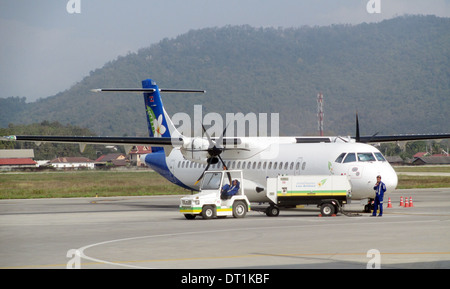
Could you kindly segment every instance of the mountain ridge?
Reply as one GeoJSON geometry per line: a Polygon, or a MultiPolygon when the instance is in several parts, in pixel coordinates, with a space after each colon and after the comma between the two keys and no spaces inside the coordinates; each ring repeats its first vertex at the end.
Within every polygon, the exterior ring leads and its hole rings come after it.
{"type": "Polygon", "coordinates": [[[0,99],[1,114],[0,125],[52,121],[85,127],[101,135],[116,135],[143,136],[148,135],[142,96],[133,94],[92,94],[90,89],[102,87],[140,87],[141,79],[152,78],[162,88],[181,88],[206,89],[206,95],[163,95],[164,104],[168,113],[187,112],[193,120],[194,105],[202,104],[203,116],[210,112],[224,113],[280,113],[280,135],[318,135],[316,94],[320,92],[324,94],[324,129],[326,134],[343,135],[355,135],[355,112],[359,113],[361,134],[435,133],[448,131],[450,104],[450,19],[431,16],[402,16],[377,23],[293,28],[255,28],[247,25],[193,30],[172,39],[164,39],[158,43],[110,61],[67,90],[33,103],[21,104],[21,99],[0,99]]]}

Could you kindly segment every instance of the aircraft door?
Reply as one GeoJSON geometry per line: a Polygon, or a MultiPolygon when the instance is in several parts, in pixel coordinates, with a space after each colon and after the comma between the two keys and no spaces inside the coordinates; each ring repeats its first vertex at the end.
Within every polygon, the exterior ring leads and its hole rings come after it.
{"type": "Polygon", "coordinates": [[[171,171],[173,175],[175,172],[175,159],[172,159],[169,163],[169,167],[170,173],[171,171]]]}
{"type": "Polygon", "coordinates": [[[301,171],[303,162],[303,158],[301,156],[299,159],[298,157],[295,163],[294,170],[294,175],[301,175],[301,171]]]}

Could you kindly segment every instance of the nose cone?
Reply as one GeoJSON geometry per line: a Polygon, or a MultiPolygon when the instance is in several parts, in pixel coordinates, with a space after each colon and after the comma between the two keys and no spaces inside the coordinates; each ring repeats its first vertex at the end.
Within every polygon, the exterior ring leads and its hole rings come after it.
{"type": "Polygon", "coordinates": [[[373,176],[381,175],[382,179],[381,180],[386,186],[387,192],[393,192],[397,187],[398,181],[398,177],[395,171],[391,165],[387,162],[383,162],[378,168],[376,173],[377,174],[373,176]]]}
{"type": "Polygon", "coordinates": [[[398,177],[394,169],[389,165],[390,169],[391,170],[387,170],[387,174],[385,171],[385,176],[382,177],[382,181],[386,184],[387,190],[391,192],[395,190],[397,188],[398,182],[398,177]]]}
{"type": "Polygon", "coordinates": [[[352,184],[352,195],[355,200],[375,197],[375,192],[373,188],[377,181],[376,177],[380,174],[382,178],[382,182],[386,185],[387,193],[392,192],[396,189],[398,182],[398,178],[396,172],[388,162],[375,162],[377,163],[372,163],[359,170],[363,172],[363,174],[359,176],[355,175],[349,177],[352,184]]]}

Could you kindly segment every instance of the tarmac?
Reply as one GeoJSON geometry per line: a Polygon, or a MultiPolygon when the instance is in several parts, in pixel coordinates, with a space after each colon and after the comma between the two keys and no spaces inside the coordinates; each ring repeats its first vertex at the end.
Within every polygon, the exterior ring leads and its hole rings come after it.
{"type": "Polygon", "coordinates": [[[372,217],[366,213],[361,213],[362,205],[355,201],[344,209],[350,214],[339,214],[335,217],[319,217],[319,210],[313,206],[299,209],[281,210],[279,217],[269,217],[257,211],[250,211],[245,218],[239,219],[232,218],[205,220],[198,218],[187,221],[178,209],[180,196],[83,198],[14,200],[0,200],[0,269],[43,268],[80,268],[84,269],[103,268],[194,269],[315,269],[418,268],[423,269],[450,268],[450,188],[432,189],[397,190],[385,196],[384,217],[372,217]],[[413,199],[413,207],[400,207],[400,197],[413,199]],[[389,197],[393,208],[387,208],[389,197]]]}

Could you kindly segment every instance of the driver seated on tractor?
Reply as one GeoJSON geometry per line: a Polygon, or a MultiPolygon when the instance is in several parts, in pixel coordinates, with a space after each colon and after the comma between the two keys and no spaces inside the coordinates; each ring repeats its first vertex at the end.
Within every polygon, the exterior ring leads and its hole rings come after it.
{"type": "Polygon", "coordinates": [[[226,184],[222,187],[221,194],[221,198],[224,199],[229,199],[239,191],[240,185],[238,180],[236,179],[232,181],[232,185],[230,186],[227,184],[226,184]]]}

